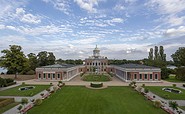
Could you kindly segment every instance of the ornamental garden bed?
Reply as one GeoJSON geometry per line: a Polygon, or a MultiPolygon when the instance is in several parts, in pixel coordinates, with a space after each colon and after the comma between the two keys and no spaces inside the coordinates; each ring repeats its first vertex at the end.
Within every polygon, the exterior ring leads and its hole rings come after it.
{"type": "Polygon", "coordinates": [[[0,96],[33,96],[38,93],[50,87],[50,85],[29,85],[25,84],[24,86],[24,84],[16,87],[15,87],[5,90],[4,90],[0,92],[0,96]],[[35,88],[27,90],[21,91],[18,89],[22,87],[27,87],[25,86],[31,87],[29,86],[34,86],[35,88]]]}
{"type": "Polygon", "coordinates": [[[43,103],[39,106],[33,107],[30,111],[29,109],[28,114],[50,114],[54,113],[59,114],[67,114],[65,113],[72,114],[121,114],[125,113],[134,114],[143,114],[147,113],[154,114],[166,114],[166,112],[159,108],[155,108],[151,102],[147,100],[145,100],[143,96],[136,91],[128,87],[110,87],[106,89],[96,90],[89,89],[83,86],[64,86],[63,88],[58,90],[56,93],[50,95],[52,96],[48,99],[45,99],[43,103]],[[53,108],[56,107],[58,108],[53,108]]]}
{"type": "Polygon", "coordinates": [[[167,86],[147,86],[148,89],[152,92],[163,98],[167,99],[178,100],[185,100],[185,90],[182,89],[177,87],[167,86]],[[181,91],[181,93],[178,93],[170,92],[162,90],[164,88],[173,88],[181,91]]]}
{"type": "Polygon", "coordinates": [[[109,75],[107,74],[84,74],[82,78],[83,81],[89,81],[93,82],[91,81],[96,82],[102,82],[111,81],[111,79],[109,75]]]}
{"type": "Polygon", "coordinates": [[[0,108],[0,114],[1,114],[6,111],[14,107],[20,103],[15,102],[11,102],[13,103],[10,103],[7,105],[0,108]]]}

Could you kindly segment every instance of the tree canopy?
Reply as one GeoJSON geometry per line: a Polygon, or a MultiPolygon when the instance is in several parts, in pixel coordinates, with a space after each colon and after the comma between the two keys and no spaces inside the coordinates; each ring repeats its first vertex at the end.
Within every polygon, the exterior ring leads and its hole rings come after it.
{"type": "Polygon", "coordinates": [[[185,47],[180,47],[175,53],[170,56],[172,57],[174,62],[176,66],[185,66],[185,47]]]}
{"type": "Polygon", "coordinates": [[[17,73],[21,72],[26,66],[27,59],[24,54],[21,50],[22,50],[21,46],[13,45],[8,46],[10,47],[10,49],[6,49],[1,51],[1,53],[5,54],[1,57],[2,62],[1,60],[1,67],[4,67],[5,68],[12,73],[16,74],[15,75],[15,78],[17,78],[17,73]]]}

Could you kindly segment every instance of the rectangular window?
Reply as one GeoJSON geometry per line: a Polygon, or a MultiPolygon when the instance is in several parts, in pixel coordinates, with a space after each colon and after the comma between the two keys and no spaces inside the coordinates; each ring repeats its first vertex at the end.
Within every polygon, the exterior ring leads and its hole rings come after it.
{"type": "Polygon", "coordinates": [[[55,74],[53,74],[53,78],[55,78],[55,74]]]}
{"type": "Polygon", "coordinates": [[[89,65],[89,63],[86,64],[89,65]]]}
{"type": "Polygon", "coordinates": [[[100,64],[103,65],[103,63],[100,64]]]}
{"type": "Polygon", "coordinates": [[[150,79],[153,79],[153,75],[151,73],[150,75],[150,79]]]}
{"type": "Polygon", "coordinates": [[[142,79],[142,74],[140,74],[140,79],[142,79]]]}
{"type": "Polygon", "coordinates": [[[58,78],[60,78],[60,74],[58,74],[58,78]]]}
{"type": "Polygon", "coordinates": [[[46,75],[45,72],[43,77],[45,80],[46,76],[46,75]]]}
{"type": "Polygon", "coordinates": [[[82,72],[82,69],[81,70],[82,72]]]}
{"type": "Polygon", "coordinates": [[[50,75],[51,74],[48,74],[48,78],[51,78],[50,75]]]}
{"type": "Polygon", "coordinates": [[[41,78],[41,74],[39,72],[39,78],[41,78]]]}
{"type": "Polygon", "coordinates": [[[134,79],[137,79],[137,74],[134,74],[134,79]]]}
{"type": "Polygon", "coordinates": [[[147,79],[147,74],[145,74],[145,79],[147,79]]]}
{"type": "Polygon", "coordinates": [[[158,74],[155,74],[155,79],[158,79],[158,74]]]}
{"type": "Polygon", "coordinates": [[[106,69],[103,70],[106,71],[106,69]]]}

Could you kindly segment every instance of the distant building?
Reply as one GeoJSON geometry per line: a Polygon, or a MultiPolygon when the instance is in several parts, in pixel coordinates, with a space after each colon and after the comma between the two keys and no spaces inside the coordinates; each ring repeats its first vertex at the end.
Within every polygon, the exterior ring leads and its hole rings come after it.
{"type": "Polygon", "coordinates": [[[137,64],[125,64],[121,65],[112,65],[108,66],[108,72],[112,72],[119,78],[124,81],[128,82],[132,81],[141,82],[157,82],[161,80],[161,69],[159,68],[154,67],[150,66],[143,65],[137,64]]]}
{"type": "Polygon", "coordinates": [[[107,57],[100,56],[100,51],[96,46],[94,50],[93,51],[93,56],[89,56],[91,57],[87,58],[84,60],[85,64],[84,65],[80,65],[74,66],[76,65],[63,64],[59,65],[59,64],[45,66],[38,68],[36,68],[36,79],[40,80],[51,81],[55,81],[59,80],[68,81],[75,77],[76,76],[82,73],[89,72],[102,73],[106,72],[116,74],[114,75],[126,82],[134,81],[139,82],[159,82],[161,79],[161,69],[155,67],[138,64],[133,64],[113,65],[108,65],[108,61],[107,57]]]}
{"type": "Polygon", "coordinates": [[[85,65],[88,73],[89,72],[98,72],[96,73],[106,72],[107,64],[108,66],[108,61],[107,57],[100,56],[100,51],[97,47],[97,44],[96,47],[93,51],[93,56],[89,56],[91,57],[85,59],[85,65]]]}

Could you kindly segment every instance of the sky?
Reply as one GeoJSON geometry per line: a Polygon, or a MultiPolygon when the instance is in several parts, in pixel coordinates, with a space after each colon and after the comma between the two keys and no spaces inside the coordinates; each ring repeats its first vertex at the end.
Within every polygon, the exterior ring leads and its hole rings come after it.
{"type": "Polygon", "coordinates": [[[84,59],[92,55],[92,51],[97,44],[100,51],[101,55],[109,58],[110,59],[129,59],[133,60],[147,58],[149,49],[160,45],[164,46],[165,53],[167,54],[167,60],[171,60],[171,55],[180,47],[185,47],[185,0],[0,0],[0,50],[8,49],[10,45],[19,45],[22,47],[25,54],[34,53],[36,54],[41,51],[53,52],[57,59],[59,58],[64,59],[84,59]]]}

